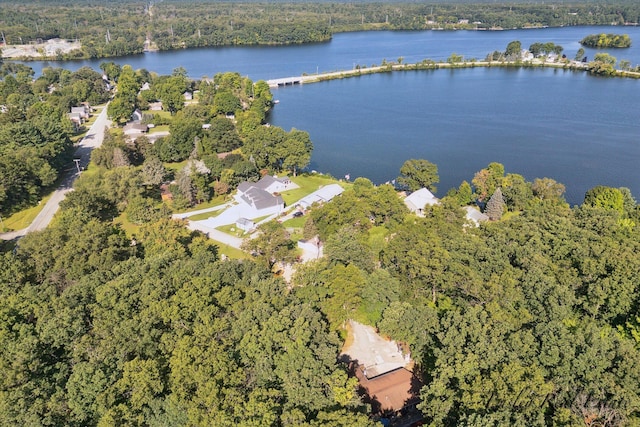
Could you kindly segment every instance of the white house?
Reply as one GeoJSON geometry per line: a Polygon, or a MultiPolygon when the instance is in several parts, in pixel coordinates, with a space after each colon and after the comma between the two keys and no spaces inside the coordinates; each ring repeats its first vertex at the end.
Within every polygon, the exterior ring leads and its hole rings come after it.
{"type": "Polygon", "coordinates": [[[275,176],[266,175],[253,185],[264,190],[270,193],[282,192],[291,188],[297,188],[292,186],[292,181],[286,176],[279,178],[275,176]]]}
{"type": "Polygon", "coordinates": [[[420,216],[424,215],[424,210],[427,205],[431,206],[434,205],[439,204],[439,199],[434,196],[427,188],[422,188],[412,193],[404,199],[404,204],[408,207],[410,211],[420,216]]]}
{"type": "Polygon", "coordinates": [[[281,196],[275,196],[261,188],[256,186],[257,183],[244,182],[238,185],[238,192],[234,199],[251,210],[249,217],[254,218],[267,215],[278,214],[284,209],[284,202],[281,196]]]}

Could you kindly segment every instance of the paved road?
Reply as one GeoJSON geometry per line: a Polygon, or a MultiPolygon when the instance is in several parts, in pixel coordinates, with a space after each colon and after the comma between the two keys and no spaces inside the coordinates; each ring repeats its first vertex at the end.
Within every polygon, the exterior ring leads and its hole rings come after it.
{"type": "MultiPolygon", "coordinates": [[[[65,172],[61,184],[53,193],[43,208],[31,224],[27,228],[7,233],[0,234],[0,238],[4,240],[12,240],[33,231],[38,231],[46,228],[59,208],[59,204],[65,197],[68,192],[72,190],[73,182],[80,175],[74,163],[72,168],[65,172]]],[[[85,137],[81,140],[76,149],[74,156],[75,159],[79,159],[79,165],[81,169],[85,169],[89,163],[92,150],[102,144],[104,137],[104,129],[112,123],[107,119],[107,107],[106,105],[98,116],[85,137]]]]}
{"type": "Polygon", "coordinates": [[[206,234],[210,238],[214,240],[227,245],[235,248],[240,249],[243,240],[239,238],[235,237],[223,232],[207,226],[203,224],[203,221],[190,221],[187,227],[192,230],[197,230],[202,232],[206,234]]]}

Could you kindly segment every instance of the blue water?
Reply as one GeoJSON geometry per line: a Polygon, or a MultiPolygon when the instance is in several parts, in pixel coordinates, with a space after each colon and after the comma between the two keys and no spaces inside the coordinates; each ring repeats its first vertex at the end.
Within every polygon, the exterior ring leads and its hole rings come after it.
{"type": "MultiPolygon", "coordinates": [[[[627,186],[640,200],[640,80],[598,78],[579,72],[545,69],[486,69],[481,68],[381,74],[273,90],[280,102],[269,117],[271,122],[286,129],[293,127],[309,131],[315,146],[311,168],[337,176],[365,176],[378,183],[395,179],[402,163],[408,158],[425,158],[439,165],[440,180],[438,196],[472,178],[474,173],[494,160],[503,163],[508,172],[519,173],[529,180],[539,177],[551,177],[567,186],[566,198],[572,205],[581,203],[586,190],[596,185],[627,186]]],[[[407,63],[428,59],[443,60],[453,53],[480,60],[493,50],[504,50],[510,41],[519,40],[526,49],[532,43],[550,41],[563,46],[568,57],[573,58],[580,47],[579,40],[591,33],[609,32],[629,34],[633,42],[632,48],[603,50],[634,65],[640,64],[640,27],[567,27],[559,28],[503,31],[467,31],[373,32],[337,34],[329,43],[295,46],[210,48],[150,53],[110,60],[167,75],[176,67],[183,66],[193,79],[233,70],[256,80],[349,69],[357,65],[368,66],[402,58],[407,63]]],[[[39,75],[43,66],[61,66],[73,70],[88,65],[97,70],[102,60],[63,62],[29,62],[39,75]]],[[[592,58],[597,50],[585,48],[587,57],[592,58]]]]}
{"type": "Polygon", "coordinates": [[[567,186],[566,198],[572,205],[581,203],[586,190],[597,185],[628,186],[636,196],[640,196],[640,139],[639,80],[597,78],[582,72],[546,69],[475,69],[423,71],[372,75],[280,89],[274,91],[280,102],[272,112],[270,122],[286,129],[293,127],[308,131],[315,146],[311,168],[337,176],[366,176],[377,184],[396,178],[403,162],[410,158],[425,158],[438,165],[440,176],[438,196],[465,180],[470,182],[475,172],[495,161],[503,163],[507,171],[524,175],[526,179],[551,177],[567,186]]]}
{"type": "MultiPolygon", "coordinates": [[[[100,62],[113,61],[122,65],[129,64],[135,69],[144,68],[162,75],[171,73],[173,69],[180,66],[184,67],[192,78],[210,77],[219,72],[235,71],[248,76],[253,80],[268,79],[327,71],[350,69],[357,65],[366,66],[380,64],[382,60],[394,61],[403,56],[405,62],[418,62],[424,59],[443,60],[454,52],[468,58],[484,59],[487,54],[496,50],[504,50],[510,41],[519,40],[525,49],[535,42],[552,42],[563,46],[568,57],[573,58],[580,47],[579,42],[585,35],[604,32],[629,34],[633,42],[631,48],[620,50],[605,50],[620,59],[630,60],[632,64],[640,64],[640,27],[565,27],[557,28],[498,31],[437,31],[393,32],[389,31],[344,33],[336,34],[330,42],[304,45],[250,47],[252,46],[192,49],[163,52],[151,52],[139,55],[108,59],[58,62],[47,62],[37,61],[28,63],[39,74],[44,66],[62,66],[73,71],[85,65],[98,70],[100,62]]],[[[597,50],[586,48],[586,53],[589,58],[593,57],[597,50]]]]}

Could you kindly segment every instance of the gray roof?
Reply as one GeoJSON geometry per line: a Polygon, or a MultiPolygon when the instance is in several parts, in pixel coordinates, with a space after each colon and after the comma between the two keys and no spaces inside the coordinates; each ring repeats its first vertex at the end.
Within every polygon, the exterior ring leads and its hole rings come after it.
{"type": "Polygon", "coordinates": [[[471,221],[475,223],[477,225],[481,222],[489,221],[489,217],[475,208],[471,206],[465,206],[464,208],[466,212],[466,218],[471,221]]]}
{"type": "Polygon", "coordinates": [[[332,200],[336,196],[342,193],[345,190],[338,184],[331,184],[323,187],[299,200],[299,204],[303,206],[308,207],[317,202],[323,203],[332,200]]]}
{"type": "Polygon", "coordinates": [[[439,201],[429,190],[425,188],[421,188],[407,196],[404,201],[408,208],[412,211],[420,211],[424,209],[426,205],[434,205],[439,203],[439,201]]]}
{"type": "Polygon", "coordinates": [[[242,217],[237,220],[236,219],[236,224],[240,226],[253,226],[254,224],[255,223],[251,220],[246,218],[242,218],[242,217]]]}
{"type": "Polygon", "coordinates": [[[254,184],[255,187],[260,188],[264,190],[266,190],[268,187],[277,182],[282,184],[290,182],[290,180],[287,176],[278,178],[270,175],[265,175],[265,176],[261,178],[258,182],[254,184]]]}
{"type": "Polygon", "coordinates": [[[283,204],[283,199],[279,196],[275,197],[266,191],[262,189],[253,186],[242,193],[241,197],[245,202],[259,210],[262,209],[283,204]]]}

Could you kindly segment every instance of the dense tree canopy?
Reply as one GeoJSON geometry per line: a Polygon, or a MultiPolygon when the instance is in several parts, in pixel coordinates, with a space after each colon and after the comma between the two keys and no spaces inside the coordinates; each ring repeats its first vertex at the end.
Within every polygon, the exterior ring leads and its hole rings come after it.
{"type": "Polygon", "coordinates": [[[386,4],[363,2],[357,4],[337,3],[243,3],[241,8],[234,2],[195,1],[131,2],[123,0],[114,0],[106,4],[70,3],[65,0],[50,1],[45,3],[11,1],[4,2],[6,6],[0,13],[5,37],[9,44],[29,43],[38,39],[79,39],[82,49],[67,53],[57,53],[54,59],[98,58],[142,53],[145,48],[165,50],[189,47],[220,46],[226,45],[285,44],[328,41],[335,32],[386,29],[390,30],[461,29],[518,28],[536,26],[603,25],[639,22],[640,8],[636,2],[538,3],[514,2],[510,4],[476,4],[464,2],[443,2],[428,4],[393,2],[386,4]]]}

